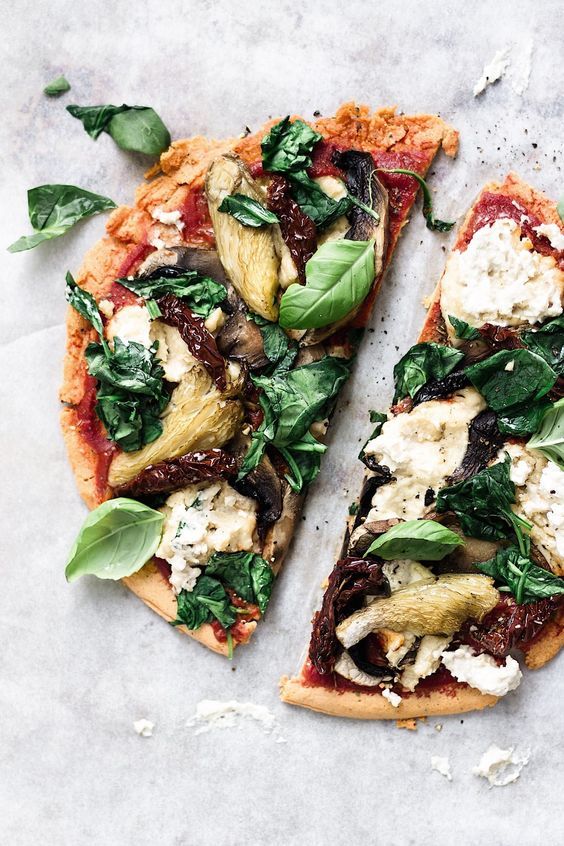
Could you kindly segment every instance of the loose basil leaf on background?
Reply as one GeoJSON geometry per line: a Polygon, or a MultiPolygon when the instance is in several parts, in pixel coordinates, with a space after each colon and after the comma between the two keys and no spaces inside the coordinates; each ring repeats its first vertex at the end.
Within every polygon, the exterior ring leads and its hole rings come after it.
{"type": "Polygon", "coordinates": [[[564,594],[564,579],[558,577],[551,572],[536,565],[516,547],[510,547],[498,551],[494,558],[475,565],[479,570],[502,584],[501,591],[511,591],[518,604],[532,602],[536,600],[564,594]]]}
{"type": "Polygon", "coordinates": [[[526,349],[517,349],[513,350],[503,350],[477,363],[466,368],[465,372],[472,383],[482,395],[491,409],[498,412],[525,402],[535,402],[547,394],[555,383],[558,376],[542,357],[526,349]]]}
{"type": "Polygon", "coordinates": [[[557,204],[557,211],[562,222],[564,222],[564,196],[559,199],[559,200],[557,204]]]}
{"type": "Polygon", "coordinates": [[[247,602],[257,604],[263,614],[269,602],[274,578],[274,573],[268,563],[258,554],[247,552],[235,552],[233,553],[215,553],[209,560],[206,566],[206,574],[217,578],[225,585],[233,589],[240,598],[247,602]]]}
{"type": "Polygon", "coordinates": [[[227,292],[224,286],[207,277],[203,277],[196,271],[187,271],[181,275],[173,277],[161,277],[149,279],[133,277],[133,278],[124,277],[115,280],[120,284],[141,297],[154,299],[169,293],[174,295],[185,301],[193,312],[205,319],[227,298],[227,292]]]}
{"type": "Polygon", "coordinates": [[[67,302],[91,324],[98,334],[105,350],[109,354],[109,348],[104,337],[103,321],[96,302],[93,296],[88,292],[77,285],[71,273],[67,271],[66,278],[66,282],[65,297],[67,302]]]}
{"type": "Polygon", "coordinates": [[[31,225],[36,231],[31,235],[22,237],[7,248],[12,253],[30,249],[45,241],[61,236],[80,220],[100,212],[116,208],[116,204],[108,198],[71,185],[47,184],[28,190],[28,212],[31,225]]]}
{"type": "Polygon", "coordinates": [[[170,133],[159,116],[152,108],[143,106],[130,106],[123,104],[119,106],[110,105],[88,106],[68,105],[67,111],[82,122],[87,133],[96,140],[102,132],[107,132],[121,149],[139,152],[149,155],[160,155],[171,143],[170,133]]]}
{"type": "Polygon", "coordinates": [[[290,121],[290,117],[288,116],[272,127],[261,143],[263,168],[268,171],[286,174],[304,171],[311,166],[312,162],[310,155],[316,143],[322,140],[322,136],[301,120],[290,121]]]}
{"type": "Polygon", "coordinates": [[[117,580],[137,572],[155,553],[160,541],[164,515],[134,500],[126,498],[115,498],[102,503],[88,515],[72,548],[65,571],[67,581],[71,582],[84,575],[94,575],[99,578],[117,580]]]}
{"type": "Polygon", "coordinates": [[[236,623],[237,615],[230,602],[229,597],[221,583],[216,579],[206,575],[201,575],[192,591],[182,590],[177,598],[177,619],[171,624],[175,626],[184,625],[191,630],[198,629],[204,623],[217,619],[225,629],[236,623]]]}
{"type": "Polygon", "coordinates": [[[422,212],[426,220],[426,227],[432,230],[444,232],[449,231],[453,228],[455,222],[446,222],[434,217],[433,210],[433,203],[431,193],[424,179],[417,173],[411,170],[399,168],[393,169],[379,168],[382,172],[404,174],[413,177],[418,183],[422,190],[423,196],[423,201],[422,212]]]}
{"type": "Polygon", "coordinates": [[[564,397],[552,405],[543,418],[538,429],[531,439],[527,442],[527,447],[538,451],[556,464],[562,469],[564,469],[564,397]]]}
{"type": "Polygon", "coordinates": [[[269,224],[279,223],[276,215],[265,207],[259,202],[251,197],[241,194],[234,194],[225,197],[217,210],[229,214],[243,225],[249,226],[257,228],[269,224]]]}
{"type": "Polygon", "coordinates": [[[253,313],[249,313],[248,318],[252,320],[259,326],[263,341],[264,351],[266,356],[274,367],[274,372],[280,373],[289,370],[293,363],[298,353],[298,347],[297,343],[289,338],[278,323],[272,323],[261,316],[253,313]]]}
{"type": "Polygon", "coordinates": [[[454,330],[457,338],[465,340],[475,340],[481,337],[480,332],[465,321],[449,314],[448,319],[454,330]]]}
{"type": "Polygon", "coordinates": [[[360,305],[369,292],[374,280],[374,241],[360,241],[339,240],[325,242],[306,264],[306,285],[291,285],[281,297],[279,319],[280,325],[287,328],[301,329],[316,328],[326,326],[343,318],[360,305]]]}
{"type": "Polygon", "coordinates": [[[441,379],[450,374],[464,357],[462,352],[451,347],[432,342],[424,343],[413,345],[395,366],[393,371],[395,386],[394,403],[408,395],[413,398],[420,388],[429,381],[441,379]]]}
{"type": "Polygon", "coordinates": [[[546,323],[536,331],[526,331],[522,333],[521,338],[526,347],[541,357],[560,375],[564,375],[564,315],[562,315],[546,323]]]}
{"type": "Polygon", "coordinates": [[[510,506],[515,503],[515,487],[510,477],[511,460],[506,452],[504,460],[484,469],[468,479],[451,486],[440,489],[436,497],[435,508],[438,513],[452,511],[458,518],[462,529],[465,535],[494,541],[509,538],[514,532],[523,554],[528,554],[528,538],[523,537],[523,531],[527,532],[532,527],[529,523],[516,515],[510,506]]]}
{"type": "Polygon", "coordinates": [[[387,419],[387,414],[374,411],[370,411],[370,422],[376,424],[371,434],[365,443],[358,456],[361,461],[364,461],[366,447],[369,442],[379,436],[383,425],[387,419]]]}
{"type": "Polygon", "coordinates": [[[408,559],[432,561],[437,561],[441,560],[458,546],[464,545],[463,539],[454,532],[435,521],[422,519],[403,522],[397,524],[381,535],[372,543],[366,552],[365,556],[373,554],[386,560],[408,559]]]}
{"type": "Polygon", "coordinates": [[[497,422],[499,431],[505,434],[522,437],[535,433],[538,429],[545,414],[551,405],[548,399],[544,398],[535,402],[527,402],[516,405],[497,413],[497,422]]]}
{"type": "Polygon", "coordinates": [[[61,75],[48,84],[43,90],[43,93],[49,96],[57,96],[61,94],[69,91],[71,87],[69,83],[63,75],[61,75]]]}

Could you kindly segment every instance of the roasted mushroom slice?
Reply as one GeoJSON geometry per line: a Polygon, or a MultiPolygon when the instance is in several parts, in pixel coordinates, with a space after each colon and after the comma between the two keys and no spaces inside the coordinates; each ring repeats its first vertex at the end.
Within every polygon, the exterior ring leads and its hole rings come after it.
{"type": "Polygon", "coordinates": [[[248,312],[244,304],[233,288],[228,298],[230,313],[226,318],[222,327],[216,337],[218,349],[223,355],[236,360],[244,362],[251,371],[262,368],[270,363],[265,353],[262,333],[256,322],[248,318],[248,312]]]}
{"type": "Polygon", "coordinates": [[[143,278],[176,277],[187,271],[195,271],[203,276],[207,276],[229,289],[229,282],[217,252],[213,250],[207,250],[189,247],[169,247],[171,248],[160,249],[150,254],[140,267],[136,275],[143,278]]]}
{"type": "Polygon", "coordinates": [[[173,392],[169,403],[162,416],[163,432],[155,441],[134,452],[118,454],[111,463],[109,474],[109,484],[113,487],[124,485],[147,467],[167,459],[172,459],[191,451],[211,449],[221,447],[235,435],[243,420],[243,408],[241,402],[233,397],[240,387],[238,378],[229,382],[227,393],[222,393],[214,385],[209,375],[203,367],[195,366],[187,372],[173,392]]]}
{"type": "Polygon", "coordinates": [[[276,299],[279,283],[278,273],[280,261],[275,246],[275,239],[270,227],[253,228],[242,225],[230,214],[218,211],[224,197],[237,193],[245,195],[263,203],[265,199],[241,160],[233,155],[225,155],[216,159],[211,165],[206,176],[206,195],[213,225],[218,252],[226,273],[237,291],[251,310],[272,321],[277,320],[278,310],[276,299]]]}

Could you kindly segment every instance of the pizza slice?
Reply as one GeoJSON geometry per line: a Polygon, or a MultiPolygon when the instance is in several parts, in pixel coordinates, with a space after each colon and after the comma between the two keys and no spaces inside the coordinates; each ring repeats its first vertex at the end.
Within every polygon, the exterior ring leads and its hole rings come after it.
{"type": "Polygon", "coordinates": [[[520,650],[529,669],[541,668],[564,644],[564,371],[564,231],[555,204],[511,173],[502,184],[487,184],[466,217],[433,298],[419,341],[394,367],[395,394],[389,414],[373,415],[376,428],[359,456],[368,469],[356,513],[347,530],[341,558],[330,575],[321,607],[314,617],[308,656],[298,678],[281,680],[282,700],[333,715],[371,719],[404,718],[461,712],[490,706],[520,683],[523,673],[510,651],[520,650]]]}
{"type": "MultiPolygon", "coordinates": [[[[89,572],[103,578],[119,578],[152,609],[213,650],[226,654],[250,637],[269,600],[273,580],[287,551],[306,490],[318,472],[327,422],[351,364],[384,273],[424,175],[442,145],[449,156],[456,152],[457,134],[438,117],[397,115],[391,108],[374,112],[348,103],[332,117],[309,124],[296,117],[271,122],[254,135],[218,142],[199,137],[173,143],[137,194],[135,206],[117,208],[108,220],[108,235],[88,253],[77,279],[67,276],[68,340],[64,373],[62,427],[81,496],[92,510],[75,542],[66,571],[69,581],[89,572]]],[[[426,202],[424,209],[430,227],[440,228],[426,202]]]]}

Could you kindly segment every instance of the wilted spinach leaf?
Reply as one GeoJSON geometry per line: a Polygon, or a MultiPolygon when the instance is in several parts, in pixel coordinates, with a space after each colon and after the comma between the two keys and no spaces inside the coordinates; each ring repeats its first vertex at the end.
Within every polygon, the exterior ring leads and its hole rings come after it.
{"type": "Polygon", "coordinates": [[[202,624],[217,619],[224,628],[228,628],[236,622],[238,616],[231,605],[229,597],[221,583],[216,579],[204,574],[199,577],[192,591],[182,590],[177,596],[177,619],[171,624],[175,626],[184,625],[191,630],[199,629],[202,624]]]}
{"type": "Polygon", "coordinates": [[[257,228],[266,225],[277,223],[278,219],[276,215],[256,200],[251,197],[241,194],[227,195],[218,208],[218,211],[230,214],[232,216],[243,225],[249,226],[257,228]]]}
{"type": "Polygon", "coordinates": [[[551,572],[534,564],[528,556],[523,556],[517,547],[509,547],[498,551],[494,558],[475,565],[481,572],[494,578],[501,586],[500,591],[511,591],[518,604],[531,602],[541,599],[564,594],[564,579],[558,577],[551,572]]]}
{"type": "Polygon", "coordinates": [[[242,599],[247,602],[257,604],[262,614],[269,603],[274,576],[271,566],[259,555],[251,552],[235,552],[233,553],[215,553],[209,560],[206,566],[206,574],[214,576],[231,589],[242,599]]]}
{"type": "Polygon", "coordinates": [[[454,222],[446,222],[434,217],[432,196],[427,184],[421,175],[409,169],[398,168],[394,169],[380,168],[383,172],[403,174],[413,177],[418,183],[422,190],[423,196],[423,200],[422,213],[426,220],[426,227],[435,231],[449,231],[454,227],[454,222]]]}
{"type": "Polygon", "coordinates": [[[395,366],[393,371],[395,384],[394,402],[408,395],[413,398],[419,389],[429,381],[442,379],[455,369],[464,356],[462,352],[451,347],[431,342],[424,342],[412,346],[395,366]]]}
{"type": "Polygon", "coordinates": [[[547,394],[555,383],[558,374],[540,356],[526,349],[516,349],[514,350],[503,350],[465,369],[466,374],[472,383],[482,395],[491,409],[498,412],[525,402],[535,402],[547,394]]]}
{"type": "Polygon", "coordinates": [[[521,338],[526,347],[533,352],[540,356],[560,375],[564,375],[564,315],[562,315],[546,323],[536,331],[526,331],[522,333],[521,338]]]}
{"type": "Polygon", "coordinates": [[[209,277],[203,277],[196,271],[187,271],[180,275],[172,277],[144,278],[138,277],[130,278],[126,277],[115,280],[139,296],[146,298],[157,298],[166,294],[172,294],[185,301],[192,311],[203,318],[207,318],[215,308],[225,301],[227,294],[226,288],[209,277]]]}
{"type": "Polygon", "coordinates": [[[471,326],[465,321],[449,314],[448,319],[454,330],[457,338],[467,340],[475,340],[481,337],[477,328],[471,326]]]}
{"type": "Polygon", "coordinates": [[[527,446],[538,451],[554,462],[562,469],[564,469],[564,397],[552,405],[543,417],[537,430],[533,436],[528,442],[527,446]]]}
{"type": "Polygon", "coordinates": [[[266,356],[273,366],[273,371],[267,375],[273,375],[274,372],[280,372],[289,370],[293,363],[298,353],[298,346],[296,342],[288,337],[279,324],[270,322],[258,314],[249,313],[248,317],[254,321],[259,327],[262,335],[264,351],[266,356]]]}

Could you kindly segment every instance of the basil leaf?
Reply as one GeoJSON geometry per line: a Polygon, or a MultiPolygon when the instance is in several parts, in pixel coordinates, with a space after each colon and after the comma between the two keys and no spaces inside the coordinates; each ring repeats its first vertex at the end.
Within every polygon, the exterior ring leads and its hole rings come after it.
{"type": "Polygon", "coordinates": [[[298,204],[303,212],[313,220],[319,230],[325,229],[341,216],[349,212],[354,200],[348,195],[338,200],[333,199],[324,192],[315,181],[310,178],[305,171],[301,173],[289,175],[292,183],[292,196],[298,204]]]}
{"type": "Polygon", "coordinates": [[[437,513],[451,511],[457,516],[464,534],[469,536],[493,541],[508,538],[515,533],[523,553],[526,549],[527,544],[522,531],[528,531],[531,527],[529,523],[516,515],[510,507],[515,501],[515,487],[510,477],[511,460],[507,452],[504,460],[484,469],[470,478],[439,490],[435,504],[437,513]]]}
{"type": "Polygon", "coordinates": [[[269,602],[274,578],[274,573],[268,563],[258,554],[246,552],[235,552],[233,553],[215,553],[209,560],[206,566],[206,574],[217,577],[224,585],[230,587],[242,599],[247,602],[257,604],[263,614],[269,602]]]}
{"type": "Polygon", "coordinates": [[[123,104],[119,106],[110,105],[96,106],[88,106],[68,105],[67,111],[82,122],[87,133],[96,140],[102,132],[107,132],[121,149],[139,152],[149,155],[160,155],[171,143],[170,133],[159,116],[152,108],[143,106],[130,106],[123,104]]]}
{"type": "Polygon", "coordinates": [[[86,519],[72,548],[65,571],[67,581],[72,582],[84,575],[94,575],[99,578],[117,580],[137,572],[155,553],[160,542],[162,525],[164,518],[163,514],[127,497],[107,500],[91,512],[86,519]]]}
{"type": "Polygon", "coordinates": [[[465,356],[462,352],[451,347],[432,342],[413,345],[395,366],[393,371],[395,386],[394,403],[408,395],[413,398],[421,387],[429,381],[441,379],[450,374],[465,356]]]}
{"type": "Polygon", "coordinates": [[[432,195],[424,179],[417,173],[411,170],[399,168],[393,169],[379,168],[382,172],[404,174],[413,177],[418,183],[422,190],[423,196],[423,200],[422,213],[426,220],[426,226],[431,230],[444,232],[449,231],[453,228],[455,222],[446,222],[434,217],[432,195]]]}
{"type": "Polygon", "coordinates": [[[231,605],[229,597],[224,588],[218,580],[202,574],[197,581],[192,591],[182,590],[177,598],[177,619],[173,622],[173,626],[184,625],[191,630],[198,629],[203,623],[211,622],[215,617],[225,629],[236,623],[237,616],[231,605]]]}
{"type": "Polygon", "coordinates": [[[563,223],[564,221],[564,196],[559,199],[559,200],[557,204],[557,211],[560,218],[563,223]]]}
{"type": "Polygon", "coordinates": [[[241,194],[227,195],[218,208],[218,211],[228,213],[243,225],[249,226],[257,228],[267,224],[279,223],[277,216],[265,207],[259,202],[251,197],[241,194]]]}
{"type": "Polygon", "coordinates": [[[462,538],[451,530],[432,520],[421,519],[399,523],[378,537],[370,546],[363,557],[373,554],[386,560],[407,559],[430,561],[440,561],[457,547],[464,544],[462,538]]]}
{"type": "Polygon", "coordinates": [[[116,204],[110,199],[75,186],[54,184],[38,186],[28,191],[28,212],[31,224],[36,231],[31,235],[22,237],[8,247],[9,252],[18,252],[33,248],[44,241],[61,236],[80,220],[103,211],[116,208],[116,204]]]}
{"type": "Polygon", "coordinates": [[[466,374],[474,386],[482,395],[491,409],[500,412],[518,404],[537,401],[548,393],[557,379],[557,375],[544,359],[527,349],[516,349],[514,350],[503,350],[465,369],[466,374]]]}
{"type": "Polygon", "coordinates": [[[536,450],[551,460],[562,469],[564,469],[564,397],[552,405],[543,417],[538,429],[531,439],[527,443],[528,448],[536,450]]]}
{"type": "Polygon", "coordinates": [[[307,124],[300,120],[290,121],[289,115],[277,124],[275,124],[261,142],[263,168],[268,171],[288,174],[305,170],[313,164],[310,155],[316,143],[321,140],[323,136],[315,131],[307,124]]]}
{"type": "Polygon", "coordinates": [[[374,280],[374,241],[359,241],[339,240],[327,242],[320,247],[306,265],[306,285],[292,285],[284,292],[280,304],[279,322],[284,328],[303,329],[323,327],[342,319],[363,302],[370,290],[374,280]]]}
{"type": "Polygon", "coordinates": [[[509,547],[498,551],[494,558],[475,565],[481,572],[492,577],[498,582],[502,584],[501,590],[510,591],[519,605],[525,603],[564,594],[564,579],[558,577],[551,572],[536,565],[516,547],[509,547]]]}
{"type": "Polygon", "coordinates": [[[48,84],[43,90],[43,93],[49,96],[57,96],[61,94],[69,91],[71,87],[69,83],[63,75],[61,75],[48,84]]]}
{"type": "Polygon", "coordinates": [[[475,340],[480,338],[480,332],[465,321],[449,314],[448,319],[454,330],[457,338],[467,340],[475,340]]]}
{"type": "Polygon", "coordinates": [[[224,286],[207,277],[203,277],[196,271],[187,271],[181,275],[173,277],[161,277],[149,279],[124,277],[115,280],[139,296],[146,298],[157,298],[165,294],[170,293],[184,300],[193,312],[205,319],[227,298],[227,292],[224,286]]]}
{"type": "Polygon", "coordinates": [[[541,357],[560,375],[564,375],[564,314],[557,318],[544,324],[536,331],[526,331],[522,333],[521,338],[526,347],[541,357]]]}
{"type": "Polygon", "coordinates": [[[71,273],[67,271],[66,278],[66,282],[65,297],[67,302],[91,324],[98,334],[106,352],[110,352],[104,337],[104,331],[102,318],[95,299],[91,294],[77,285],[71,273]]]}

